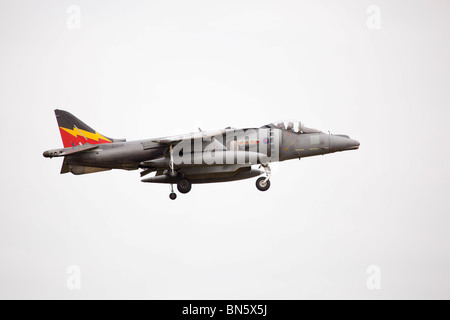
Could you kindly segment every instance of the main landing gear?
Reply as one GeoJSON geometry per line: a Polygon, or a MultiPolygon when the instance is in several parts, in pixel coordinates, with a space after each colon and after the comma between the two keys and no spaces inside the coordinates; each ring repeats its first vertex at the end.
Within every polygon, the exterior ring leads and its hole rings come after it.
{"type": "Polygon", "coordinates": [[[190,181],[184,178],[182,179],[180,179],[177,184],[177,188],[180,193],[184,194],[188,193],[191,189],[192,185],[191,185],[190,181]]]}
{"type": "Polygon", "coordinates": [[[257,189],[261,191],[266,191],[270,188],[270,184],[271,170],[269,164],[269,163],[262,164],[266,174],[266,177],[261,177],[257,179],[256,184],[257,189]]]}
{"type": "MultiPolygon", "coordinates": [[[[185,178],[182,178],[178,180],[177,184],[177,188],[180,193],[185,194],[191,191],[192,185],[190,181],[185,178]]],[[[174,193],[174,191],[173,184],[170,185],[171,191],[171,192],[169,196],[171,200],[175,200],[177,197],[176,193],[174,193]]]]}

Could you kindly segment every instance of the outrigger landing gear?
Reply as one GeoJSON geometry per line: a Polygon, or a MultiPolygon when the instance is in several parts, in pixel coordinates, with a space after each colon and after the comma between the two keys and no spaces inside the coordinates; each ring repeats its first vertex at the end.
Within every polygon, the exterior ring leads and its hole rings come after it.
{"type": "Polygon", "coordinates": [[[266,191],[270,188],[270,184],[271,170],[269,164],[269,163],[262,164],[266,174],[266,178],[262,177],[258,178],[256,182],[256,186],[258,190],[262,191],[266,191]]]}
{"type": "MultiPolygon", "coordinates": [[[[169,175],[172,177],[176,177],[177,175],[177,173],[174,168],[173,148],[173,147],[171,144],[169,149],[170,155],[169,167],[170,167],[169,175]]],[[[171,191],[169,197],[171,200],[175,200],[177,197],[176,193],[174,193],[173,186],[172,182],[170,185],[171,191]]]]}
{"type": "Polygon", "coordinates": [[[177,197],[176,193],[174,193],[173,188],[173,184],[169,185],[171,186],[171,192],[169,196],[169,197],[171,200],[175,200],[177,197]]]}

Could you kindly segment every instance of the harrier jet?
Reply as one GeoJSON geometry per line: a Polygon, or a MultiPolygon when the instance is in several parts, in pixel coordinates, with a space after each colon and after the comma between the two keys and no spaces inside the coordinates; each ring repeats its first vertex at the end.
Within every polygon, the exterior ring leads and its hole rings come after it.
{"type": "Polygon", "coordinates": [[[92,173],[114,169],[136,170],[141,169],[141,178],[155,172],[152,177],[145,177],[141,182],[170,184],[171,188],[170,199],[175,200],[177,196],[174,192],[173,185],[176,184],[179,192],[185,194],[191,190],[192,184],[224,182],[253,178],[264,175],[256,180],[257,190],[265,191],[269,189],[271,176],[270,163],[280,161],[327,154],[342,151],[359,149],[360,143],[346,135],[338,135],[326,133],[307,127],[300,121],[280,121],[268,124],[258,128],[228,128],[211,131],[203,131],[175,136],[141,140],[128,142],[124,139],[115,139],[102,135],[67,111],[55,110],[57,120],[64,148],[45,151],[42,156],[49,158],[64,157],[61,174],[70,172],[76,175],[92,173]]]}

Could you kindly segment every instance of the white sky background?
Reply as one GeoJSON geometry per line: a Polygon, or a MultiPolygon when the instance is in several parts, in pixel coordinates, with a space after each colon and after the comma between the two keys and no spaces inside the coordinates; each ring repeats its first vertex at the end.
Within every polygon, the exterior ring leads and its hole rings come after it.
{"type": "Polygon", "coordinates": [[[0,1],[0,131],[2,138],[0,224],[0,298],[124,298],[179,299],[427,298],[450,299],[449,143],[450,1],[4,1],[0,1]],[[128,172],[114,171],[83,176],[59,175],[62,159],[44,159],[41,152],[62,146],[54,115],[55,107],[68,110],[104,135],[132,140],[217,128],[259,126],[284,118],[295,118],[324,131],[347,134],[361,142],[360,150],[285,162],[275,166],[271,189],[263,194],[256,189],[254,179],[224,184],[194,185],[191,192],[171,202],[167,185],[141,183],[138,171],[128,172]],[[81,267],[81,290],[69,290],[66,285],[68,265],[81,267]],[[381,290],[369,290],[366,284],[370,264],[381,267],[381,290]],[[367,26],[369,4],[381,7],[381,30],[370,30],[367,26]],[[73,3],[81,9],[81,30],[69,30],[67,8],[73,3]]]}

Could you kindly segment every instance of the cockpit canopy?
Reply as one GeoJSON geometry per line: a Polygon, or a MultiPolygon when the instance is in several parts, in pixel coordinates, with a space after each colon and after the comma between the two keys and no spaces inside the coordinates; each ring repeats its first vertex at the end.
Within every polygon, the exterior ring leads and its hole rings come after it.
{"type": "Polygon", "coordinates": [[[279,121],[269,124],[263,127],[276,128],[281,129],[293,132],[294,133],[301,133],[299,134],[308,133],[319,133],[322,131],[315,129],[306,127],[304,124],[299,121],[287,120],[282,120],[284,121],[279,121]]]}

